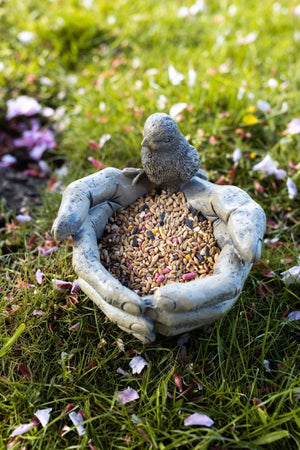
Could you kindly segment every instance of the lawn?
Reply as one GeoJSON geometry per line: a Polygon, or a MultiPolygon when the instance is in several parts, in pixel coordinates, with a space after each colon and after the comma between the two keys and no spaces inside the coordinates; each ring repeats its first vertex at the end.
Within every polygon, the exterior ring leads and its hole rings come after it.
{"type": "Polygon", "coordinates": [[[0,8],[0,165],[9,167],[29,178],[39,180],[40,204],[11,211],[2,199],[0,233],[1,301],[0,324],[0,448],[17,449],[212,449],[300,449],[299,313],[300,307],[300,158],[300,4],[295,0],[236,1],[126,0],[43,0],[1,0],[0,8]],[[106,167],[141,167],[140,146],[144,121],[149,115],[158,111],[171,114],[190,143],[198,149],[202,168],[208,172],[209,180],[218,184],[239,186],[265,209],[267,226],[261,260],[254,265],[238,301],[229,313],[210,326],[173,338],[158,336],[154,344],[144,345],[112,324],[83,292],[72,289],[76,276],[72,268],[72,239],[56,243],[49,232],[60,204],[62,191],[70,182],[106,167]],[[207,416],[206,425],[189,425],[187,418],[196,412],[207,416]],[[129,364],[139,355],[149,364],[136,374],[129,364]],[[122,394],[129,387],[137,393],[131,402],[121,403],[122,394]],[[293,276],[281,275],[293,268],[293,276]],[[17,433],[21,424],[28,425],[17,433]]]}

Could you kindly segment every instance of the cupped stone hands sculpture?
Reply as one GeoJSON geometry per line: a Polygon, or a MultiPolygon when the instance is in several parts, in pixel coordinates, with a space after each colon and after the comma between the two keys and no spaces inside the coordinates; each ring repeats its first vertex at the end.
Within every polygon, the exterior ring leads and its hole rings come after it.
{"type": "Polygon", "coordinates": [[[199,170],[199,161],[194,149],[184,139],[173,119],[164,114],[154,114],[146,121],[142,146],[142,158],[144,169],[127,168],[122,171],[115,168],[108,168],[72,183],[65,190],[60,208],[52,229],[55,239],[61,240],[70,235],[74,235],[73,266],[78,276],[81,289],[97,304],[107,317],[121,328],[145,343],[154,341],[156,333],[167,335],[177,335],[197,328],[212,322],[231,309],[239,296],[253,263],[260,259],[262,240],[265,228],[265,215],[261,207],[252,200],[247,193],[234,186],[219,186],[207,181],[205,173],[199,170]],[[171,192],[178,189],[183,192],[189,204],[213,223],[215,236],[221,251],[212,276],[196,279],[187,283],[172,283],[158,288],[153,295],[141,297],[123,285],[104,268],[100,261],[98,242],[101,238],[109,217],[119,208],[127,206],[157,186],[163,186],[171,192]],[[165,169],[161,171],[159,154],[164,159],[165,169]],[[169,124],[166,131],[163,124],[165,120],[169,124]],[[155,130],[160,130],[156,138],[155,130]],[[169,157],[171,162],[169,167],[167,161],[169,157]]]}

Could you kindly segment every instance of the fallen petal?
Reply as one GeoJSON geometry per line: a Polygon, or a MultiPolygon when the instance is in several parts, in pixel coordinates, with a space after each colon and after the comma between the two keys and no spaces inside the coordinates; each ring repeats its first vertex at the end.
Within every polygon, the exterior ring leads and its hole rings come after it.
{"type": "Polygon", "coordinates": [[[105,165],[96,159],[92,157],[88,157],[88,160],[99,170],[101,170],[105,168],[105,165]]]}
{"type": "Polygon", "coordinates": [[[295,184],[289,176],[287,179],[287,183],[286,183],[288,190],[288,194],[290,199],[293,200],[297,194],[297,188],[295,184]]]}
{"type": "Polygon", "coordinates": [[[38,284],[41,285],[43,281],[44,273],[39,269],[37,269],[35,276],[35,278],[38,284]]]}
{"type": "Polygon", "coordinates": [[[181,102],[182,103],[177,103],[172,106],[171,107],[169,111],[169,115],[173,118],[177,118],[175,117],[180,113],[188,106],[187,103],[181,102]]]}
{"type": "Polygon", "coordinates": [[[129,376],[129,372],[126,371],[121,368],[118,368],[117,371],[118,374],[126,376],[129,376]]]}
{"type": "Polygon", "coordinates": [[[287,319],[290,321],[300,320],[300,311],[292,311],[292,312],[288,314],[287,319]]]}
{"type": "Polygon", "coordinates": [[[31,221],[31,216],[30,216],[26,214],[18,214],[16,217],[16,219],[20,222],[26,222],[31,221]]]}
{"type": "Polygon", "coordinates": [[[210,427],[214,424],[214,421],[208,416],[204,414],[196,413],[195,413],[191,415],[186,419],[184,421],[184,425],[187,426],[196,425],[200,425],[210,427]]]}
{"type": "Polygon", "coordinates": [[[99,143],[99,147],[100,149],[103,148],[104,144],[109,140],[111,139],[111,135],[109,134],[103,134],[100,138],[99,143]]]}
{"type": "Polygon", "coordinates": [[[129,366],[131,367],[133,375],[134,374],[140,374],[145,366],[149,366],[149,364],[143,357],[139,356],[138,356],[136,357],[135,357],[130,361],[129,366]]]}
{"type": "Polygon", "coordinates": [[[34,415],[40,422],[43,427],[46,427],[48,423],[50,418],[50,414],[52,410],[52,408],[45,408],[47,409],[37,410],[34,415]]]}
{"type": "Polygon", "coordinates": [[[31,313],[35,316],[42,316],[46,314],[44,311],[40,310],[35,310],[31,313]]]}
{"type": "Polygon", "coordinates": [[[121,403],[126,404],[128,403],[136,400],[139,399],[139,394],[133,389],[129,387],[126,390],[117,392],[118,399],[119,399],[121,403]]]}
{"type": "Polygon", "coordinates": [[[295,282],[300,282],[300,266],[293,266],[293,267],[279,274],[282,276],[282,280],[288,284],[297,283],[295,282]]]}
{"type": "Polygon", "coordinates": [[[72,412],[68,414],[73,424],[76,428],[79,435],[80,436],[82,436],[86,434],[86,429],[85,431],[83,424],[82,426],[83,418],[81,414],[81,413],[72,412]]]}
{"type": "Polygon", "coordinates": [[[238,160],[242,157],[242,153],[240,149],[238,148],[237,148],[233,151],[232,158],[234,162],[240,161],[238,160]]]}
{"type": "Polygon", "coordinates": [[[56,279],[52,279],[52,283],[55,289],[59,291],[64,291],[69,289],[72,288],[73,283],[64,281],[65,280],[56,279]]]}
{"type": "Polygon", "coordinates": [[[175,69],[173,65],[170,65],[168,69],[169,79],[173,85],[179,85],[184,78],[184,75],[180,73],[175,69]]]}
{"type": "Polygon", "coordinates": [[[10,436],[11,437],[13,437],[26,433],[32,429],[37,423],[34,421],[31,422],[27,424],[22,424],[14,430],[10,436]]]}

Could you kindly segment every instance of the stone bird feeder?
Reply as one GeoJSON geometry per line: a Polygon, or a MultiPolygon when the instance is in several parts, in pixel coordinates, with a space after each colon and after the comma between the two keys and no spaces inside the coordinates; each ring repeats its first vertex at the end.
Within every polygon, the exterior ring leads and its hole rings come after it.
{"type": "MultiPolygon", "coordinates": [[[[177,335],[213,322],[233,307],[239,296],[253,263],[260,258],[262,240],[265,228],[265,215],[261,207],[252,200],[246,192],[234,186],[220,186],[209,182],[204,171],[199,169],[200,161],[196,149],[189,144],[179,130],[175,121],[169,115],[157,113],[148,118],[144,127],[141,156],[143,169],[127,168],[122,171],[115,168],[108,168],[72,183],[65,190],[60,208],[52,229],[55,238],[61,240],[70,235],[74,235],[73,266],[78,276],[81,289],[98,305],[105,315],[122,329],[144,342],[154,341],[157,332],[164,335],[177,335]],[[193,215],[185,218],[186,232],[192,234],[193,239],[197,240],[197,233],[201,232],[201,222],[205,220],[211,221],[214,238],[220,250],[210,276],[201,277],[195,272],[183,273],[181,283],[173,269],[174,281],[163,285],[160,280],[168,276],[168,265],[153,275],[153,285],[146,296],[141,296],[138,289],[131,289],[110,273],[104,266],[100,257],[98,243],[102,240],[105,227],[114,227],[112,216],[121,207],[123,212],[143,196],[148,195],[162,188],[166,204],[171,195],[176,204],[176,196],[181,195],[182,204],[188,201],[193,215]]],[[[153,243],[159,245],[156,241],[165,231],[159,223],[153,231],[145,229],[153,243]]],[[[132,241],[143,248],[143,238],[133,237],[132,241]]],[[[189,260],[192,254],[195,269],[197,263],[190,245],[189,260]]],[[[176,247],[176,235],[173,251],[182,251],[176,247]]],[[[180,205],[176,215],[180,217],[180,205]]],[[[107,256],[110,248],[105,249],[107,256]]]]}

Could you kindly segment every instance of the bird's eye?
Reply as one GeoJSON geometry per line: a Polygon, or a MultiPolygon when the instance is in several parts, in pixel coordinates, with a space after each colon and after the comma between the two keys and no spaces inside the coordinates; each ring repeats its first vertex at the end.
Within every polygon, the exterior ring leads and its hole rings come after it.
{"type": "Polygon", "coordinates": [[[166,138],[168,139],[164,140],[165,143],[168,143],[172,140],[170,138],[166,138]]]}

